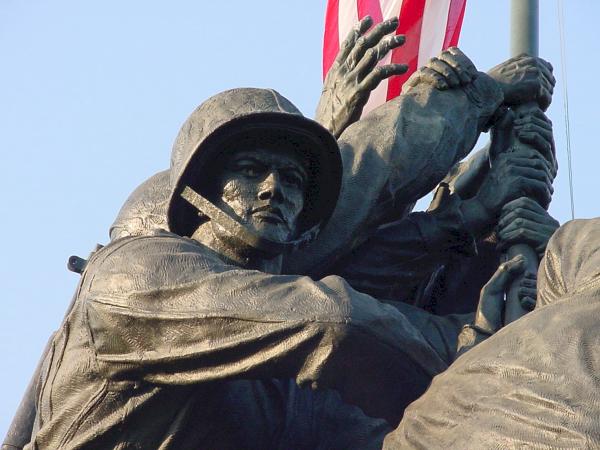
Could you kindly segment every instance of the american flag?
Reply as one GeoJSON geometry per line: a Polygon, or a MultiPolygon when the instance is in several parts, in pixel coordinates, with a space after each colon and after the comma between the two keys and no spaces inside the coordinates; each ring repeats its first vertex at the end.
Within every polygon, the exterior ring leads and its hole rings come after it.
{"type": "Polygon", "coordinates": [[[343,41],[358,21],[368,15],[372,17],[374,25],[392,17],[399,17],[399,26],[396,33],[406,35],[406,44],[393,50],[382,60],[380,64],[398,63],[407,64],[410,68],[405,74],[383,81],[371,95],[369,101],[363,110],[365,113],[400,94],[402,85],[415,70],[425,64],[428,59],[439,54],[441,50],[457,45],[465,10],[466,0],[328,0],[325,24],[323,56],[323,74],[324,78],[333,63],[343,41]]]}

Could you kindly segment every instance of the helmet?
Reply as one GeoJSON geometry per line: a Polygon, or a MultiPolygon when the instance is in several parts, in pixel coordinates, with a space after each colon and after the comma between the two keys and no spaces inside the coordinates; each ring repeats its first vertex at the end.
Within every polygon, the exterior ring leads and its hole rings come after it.
{"type": "MultiPolygon", "coordinates": [[[[169,230],[183,236],[191,236],[206,216],[218,222],[225,213],[215,214],[216,206],[210,204],[211,208],[201,208],[203,215],[199,217],[198,210],[182,197],[185,187],[189,186],[199,190],[201,195],[210,185],[211,166],[217,161],[222,161],[226,153],[234,150],[239,143],[252,144],[276,151],[283,149],[295,151],[300,155],[308,175],[304,206],[298,220],[300,241],[311,240],[327,221],[335,208],[341,184],[342,166],[338,145],[333,135],[317,122],[304,117],[293,104],[274,90],[251,88],[239,88],[220,93],[207,100],[194,111],[183,125],[173,146],[170,177],[171,191],[167,212],[169,230]]],[[[233,234],[240,236],[245,243],[260,247],[262,239],[243,239],[250,232],[242,225],[228,216],[221,224],[233,234]],[[232,222],[237,229],[231,230],[232,222]]],[[[280,245],[268,246],[272,250],[281,251],[280,245]]],[[[201,196],[205,205],[210,202],[201,196]]]]}
{"type": "Polygon", "coordinates": [[[111,226],[109,232],[111,241],[124,237],[146,235],[157,229],[168,229],[167,222],[166,213],[170,190],[169,177],[169,170],[164,170],[154,175],[138,186],[128,198],[121,208],[116,219],[111,226]]]}

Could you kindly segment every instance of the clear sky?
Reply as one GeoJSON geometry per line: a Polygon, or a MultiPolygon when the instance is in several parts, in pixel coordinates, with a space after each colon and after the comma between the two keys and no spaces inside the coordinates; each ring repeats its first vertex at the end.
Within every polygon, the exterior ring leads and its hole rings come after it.
{"type": "MultiPolygon", "coordinates": [[[[273,87],[293,101],[304,113],[312,118],[321,90],[321,46],[325,0],[198,1],[186,0],[157,1],[1,0],[0,5],[0,52],[3,67],[0,73],[0,192],[2,197],[0,271],[2,309],[0,315],[0,435],[2,439],[49,334],[58,327],[79,278],[65,269],[68,256],[74,254],[86,257],[96,243],[108,242],[108,229],[126,196],[144,179],[168,166],[171,144],[183,120],[201,101],[224,89],[243,86],[273,87]]],[[[567,0],[566,5],[566,39],[573,156],[576,217],[600,216],[597,194],[599,186],[596,106],[600,101],[598,56],[600,3],[594,0],[567,0]]],[[[509,56],[509,0],[469,0],[460,45],[480,69],[487,70],[509,56]]],[[[559,84],[549,114],[554,123],[560,165],[551,212],[562,223],[570,218],[570,213],[556,0],[541,0],[541,55],[553,63],[559,84]]]]}

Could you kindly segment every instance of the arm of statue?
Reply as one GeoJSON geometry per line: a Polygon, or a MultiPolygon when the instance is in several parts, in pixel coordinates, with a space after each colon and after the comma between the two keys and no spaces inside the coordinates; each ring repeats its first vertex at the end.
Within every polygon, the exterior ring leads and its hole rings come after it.
{"type": "Polygon", "coordinates": [[[308,277],[268,274],[257,271],[245,270],[224,263],[195,242],[169,234],[167,236],[141,237],[115,244],[103,252],[89,269],[81,296],[86,308],[92,342],[96,350],[99,370],[106,377],[117,379],[138,379],[157,384],[179,384],[202,383],[245,378],[293,378],[299,385],[336,389],[345,401],[361,407],[368,416],[385,418],[392,424],[397,423],[405,407],[424,392],[432,378],[447,367],[445,360],[399,311],[351,288],[343,279],[333,276],[315,282],[308,277]]]}
{"type": "Polygon", "coordinates": [[[472,198],[462,201],[456,193],[450,194],[447,186],[442,185],[434,201],[437,205],[426,212],[411,213],[404,219],[379,227],[362,243],[331,267],[330,272],[343,276],[355,289],[380,298],[409,301],[420,284],[431,275],[434,270],[451,256],[459,254],[472,256],[476,254],[475,239],[489,233],[498,222],[498,218],[503,214],[505,218],[500,229],[502,242],[508,245],[520,240],[534,243],[541,250],[546,241],[542,242],[553,225],[552,221],[544,220],[546,215],[540,213],[541,207],[522,213],[523,201],[513,202],[524,195],[530,195],[549,203],[552,193],[553,167],[537,150],[525,149],[510,153],[502,153],[485,175],[477,192],[472,198]],[[510,224],[506,221],[519,217],[519,221],[510,224]]]}
{"type": "Polygon", "coordinates": [[[414,74],[405,85],[401,96],[377,108],[361,120],[348,127],[339,139],[344,166],[344,181],[337,208],[328,226],[313,245],[294,255],[294,259],[286,262],[286,271],[290,273],[310,273],[316,276],[325,272],[337,259],[362,242],[375,227],[390,221],[389,212],[396,212],[396,219],[414,202],[435,187],[455,163],[471,150],[481,130],[487,127],[505,98],[525,100],[524,92],[529,92],[532,98],[537,98],[545,79],[546,70],[531,68],[529,64],[543,64],[537,59],[516,62],[510,60],[499,67],[510,66],[511,70],[502,72],[502,78],[493,70],[494,77],[479,72],[461,51],[452,47],[414,74]],[[530,92],[532,85],[540,88],[530,92]]]}
{"type": "Polygon", "coordinates": [[[393,64],[377,65],[392,49],[402,46],[405,40],[404,35],[393,35],[398,25],[398,18],[393,18],[382,22],[367,33],[373,22],[370,16],[365,16],[349,34],[342,44],[338,54],[324,81],[322,93],[317,108],[315,119],[329,130],[337,139],[347,127],[359,119],[372,91],[378,86],[381,81],[392,76],[405,73],[408,67],[403,64],[393,64]]]}
{"type": "Polygon", "coordinates": [[[400,96],[375,109],[359,121],[349,126],[339,139],[344,168],[344,180],[337,207],[327,227],[313,244],[294,257],[294,261],[289,261],[288,271],[292,273],[320,273],[361,239],[381,211],[412,203],[433,189],[448,172],[451,167],[473,147],[479,134],[486,126],[503,100],[503,94],[497,83],[484,73],[478,73],[469,84],[443,90],[425,81],[414,84],[400,96]]]}

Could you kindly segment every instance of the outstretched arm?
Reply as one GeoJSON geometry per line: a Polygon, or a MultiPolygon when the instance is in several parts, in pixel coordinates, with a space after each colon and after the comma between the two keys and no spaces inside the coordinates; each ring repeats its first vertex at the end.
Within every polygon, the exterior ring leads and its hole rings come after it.
{"type": "Polygon", "coordinates": [[[439,91],[432,83],[417,83],[395,99],[375,109],[362,119],[347,128],[339,140],[344,167],[344,179],[337,207],[328,225],[313,245],[295,255],[288,268],[289,273],[321,273],[337,259],[365,238],[370,227],[379,226],[382,212],[399,211],[429,192],[448,173],[449,169],[473,147],[481,130],[485,127],[503,100],[503,95],[496,82],[480,72],[468,85],[439,91]]]}
{"type": "Polygon", "coordinates": [[[101,253],[88,269],[80,300],[85,304],[92,339],[101,373],[106,377],[120,379],[139,379],[158,384],[185,384],[237,379],[293,378],[299,385],[337,389],[345,401],[360,406],[369,416],[386,418],[392,424],[398,422],[405,407],[423,393],[433,377],[448,366],[445,360],[399,310],[351,289],[340,277],[328,277],[316,282],[307,277],[275,275],[243,269],[226,264],[205,248],[190,240],[169,234],[162,236],[136,238],[110,246],[101,253]]]}

